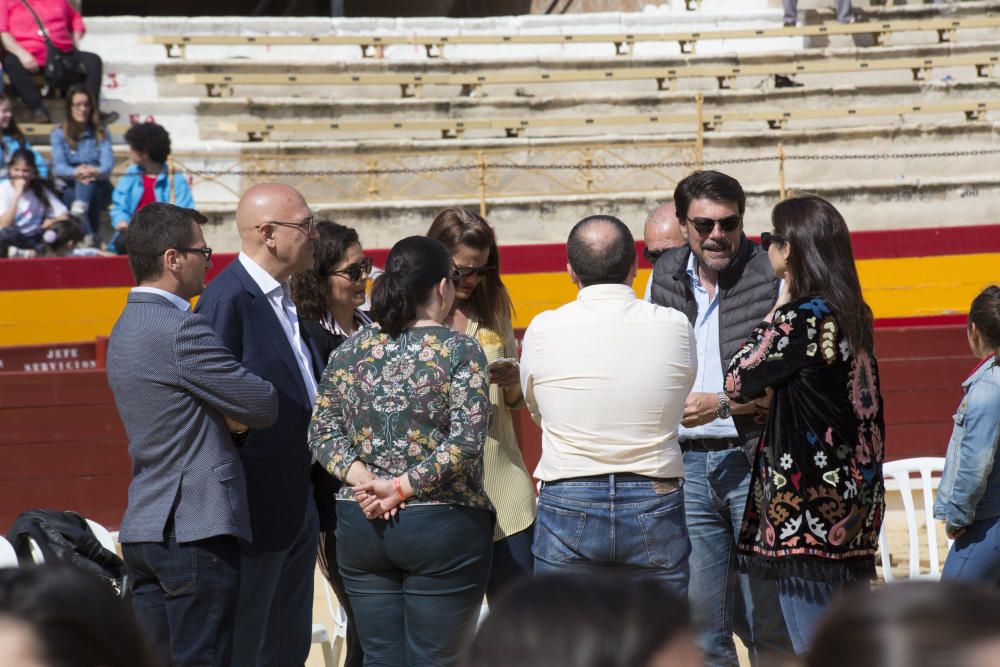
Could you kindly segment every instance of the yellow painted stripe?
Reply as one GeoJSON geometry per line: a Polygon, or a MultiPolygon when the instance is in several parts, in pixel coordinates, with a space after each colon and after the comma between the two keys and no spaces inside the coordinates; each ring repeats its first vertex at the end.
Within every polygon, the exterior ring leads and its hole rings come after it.
{"type": "MultiPolygon", "coordinates": [[[[911,258],[875,259],[858,261],[858,268],[865,295],[877,318],[923,317],[966,313],[973,297],[986,285],[1000,282],[1000,253],[911,258]]],[[[15,291],[0,291],[0,345],[22,345],[91,340],[98,336],[108,335],[127,298],[128,287],[15,291]]],[[[576,299],[576,289],[564,272],[510,274],[503,276],[516,307],[515,327],[526,327],[536,314],[576,299]]],[[[641,269],[634,285],[640,297],[650,273],[641,269]]]]}

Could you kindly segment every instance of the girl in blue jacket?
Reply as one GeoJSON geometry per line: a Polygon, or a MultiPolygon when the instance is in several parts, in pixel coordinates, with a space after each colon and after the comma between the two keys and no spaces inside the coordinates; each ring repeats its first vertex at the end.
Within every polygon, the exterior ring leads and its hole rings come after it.
{"type": "Polygon", "coordinates": [[[170,136],[163,126],[155,123],[145,123],[132,126],[125,135],[132,163],[118,182],[112,194],[111,222],[117,236],[108,244],[110,248],[124,254],[124,233],[135,213],[147,204],[155,202],[171,203],[183,208],[194,208],[194,201],[186,177],[180,172],[169,173],[167,161],[171,148],[170,136]]]}
{"type": "Polygon", "coordinates": [[[965,395],[954,417],[954,428],[948,447],[945,465],[934,509],[935,517],[945,521],[947,535],[955,540],[943,567],[942,578],[980,582],[995,586],[1000,584],[1000,462],[996,454],[1000,437],[1000,312],[1000,286],[986,287],[973,301],[970,309],[967,333],[971,349],[982,361],[962,385],[965,395]]]}
{"type": "Polygon", "coordinates": [[[6,167],[15,152],[22,148],[31,151],[35,160],[35,166],[38,177],[44,179],[48,178],[49,171],[47,162],[30,144],[18,126],[13,114],[11,97],[0,91],[0,149],[3,153],[0,162],[4,165],[0,171],[0,175],[6,175],[6,167]]]}

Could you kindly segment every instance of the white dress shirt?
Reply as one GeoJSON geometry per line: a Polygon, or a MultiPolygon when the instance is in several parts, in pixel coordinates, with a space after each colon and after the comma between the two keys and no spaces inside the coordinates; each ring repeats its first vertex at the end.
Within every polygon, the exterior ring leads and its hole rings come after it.
{"type": "Polygon", "coordinates": [[[147,286],[138,286],[131,289],[130,292],[149,293],[154,294],[165,298],[182,311],[190,311],[190,303],[174,293],[158,288],[147,286]]]}
{"type": "Polygon", "coordinates": [[[580,290],[576,301],[536,316],[524,334],[521,363],[521,385],[533,419],[542,427],[542,454],[534,477],[546,481],[609,473],[632,473],[659,478],[683,476],[683,463],[676,432],[697,371],[696,349],[691,327],[683,313],[638,299],[629,285],[593,285],[580,290]]]}
{"type": "Polygon", "coordinates": [[[302,339],[297,311],[290,297],[290,288],[287,282],[283,283],[279,282],[242,251],[237,258],[268,300],[277,317],[295,358],[311,401],[315,401],[317,386],[311,367],[310,356],[302,339]]]}

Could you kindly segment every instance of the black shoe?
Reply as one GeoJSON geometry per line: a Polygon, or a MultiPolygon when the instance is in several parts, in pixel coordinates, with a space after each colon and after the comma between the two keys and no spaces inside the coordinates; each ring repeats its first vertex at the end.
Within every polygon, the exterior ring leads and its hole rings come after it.
{"type": "Polygon", "coordinates": [[[775,74],[775,88],[791,88],[802,87],[805,85],[796,81],[790,77],[783,75],[779,75],[775,74]]]}
{"type": "Polygon", "coordinates": [[[112,124],[119,119],[120,116],[118,112],[114,111],[110,111],[108,112],[100,112],[99,114],[100,122],[104,125],[108,125],[112,124]]]}
{"type": "Polygon", "coordinates": [[[46,107],[42,106],[31,110],[28,120],[28,122],[32,124],[50,124],[53,122],[50,114],[46,107]]]}

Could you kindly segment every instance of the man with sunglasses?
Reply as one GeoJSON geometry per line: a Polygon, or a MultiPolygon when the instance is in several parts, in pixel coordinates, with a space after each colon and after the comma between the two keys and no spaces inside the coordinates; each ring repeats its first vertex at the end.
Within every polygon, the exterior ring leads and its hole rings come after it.
{"type": "MultiPolygon", "coordinates": [[[[648,214],[644,227],[644,241],[643,256],[653,266],[666,250],[687,245],[687,241],[676,215],[674,202],[667,202],[656,207],[648,214]]],[[[652,272],[646,282],[644,299],[651,302],[652,272]]]]}
{"type": "Polygon", "coordinates": [[[290,186],[269,182],[251,187],[241,198],[235,213],[243,251],[207,287],[197,307],[244,366],[275,385],[279,399],[278,421],[269,428],[251,432],[240,449],[247,487],[253,541],[242,543],[242,581],[236,619],[234,664],[243,667],[304,665],[311,645],[313,577],[318,545],[319,523],[310,476],[312,457],[305,438],[316,394],[315,365],[324,362],[312,358],[307,332],[301,326],[288,281],[292,274],[311,268],[318,234],[312,212],[300,193],[290,186]]]}
{"type": "Polygon", "coordinates": [[[729,363],[757,323],[767,315],[776,300],[779,288],[766,253],[744,235],[743,225],[746,197],[737,180],[717,171],[697,171],[679,182],[674,193],[675,213],[686,234],[688,244],[665,252],[653,268],[651,295],[654,303],[682,311],[692,324],[697,344],[698,371],[692,392],[687,400],[679,434],[685,469],[685,511],[691,544],[689,600],[707,666],[739,666],[732,635],[735,630],[749,650],[752,663],[759,664],[760,656],[775,653],[792,654],[774,584],[752,582],[747,575],[736,573],[736,547],[751,476],[751,457],[762,428],[756,421],[755,405],[731,405],[723,391],[723,378],[729,363]]]}

